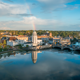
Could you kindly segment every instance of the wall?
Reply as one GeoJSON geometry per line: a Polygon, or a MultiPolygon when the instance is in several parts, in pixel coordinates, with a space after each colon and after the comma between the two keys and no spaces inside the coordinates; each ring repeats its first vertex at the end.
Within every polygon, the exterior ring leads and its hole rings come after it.
{"type": "Polygon", "coordinates": [[[40,45],[42,45],[42,40],[37,40],[37,44],[40,45]]]}
{"type": "Polygon", "coordinates": [[[24,44],[23,48],[24,47],[26,47],[26,45],[28,45],[30,48],[32,45],[32,44],[24,44]]]}

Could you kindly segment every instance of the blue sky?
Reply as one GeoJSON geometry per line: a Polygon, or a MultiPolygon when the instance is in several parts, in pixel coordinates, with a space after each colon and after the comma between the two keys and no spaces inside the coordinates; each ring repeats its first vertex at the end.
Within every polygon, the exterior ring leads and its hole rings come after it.
{"type": "Polygon", "coordinates": [[[0,29],[3,30],[33,30],[34,28],[33,29],[33,24],[35,24],[37,30],[53,30],[53,31],[55,30],[60,31],[58,30],[63,31],[63,30],[68,31],[80,31],[80,0],[0,0],[0,29]]]}

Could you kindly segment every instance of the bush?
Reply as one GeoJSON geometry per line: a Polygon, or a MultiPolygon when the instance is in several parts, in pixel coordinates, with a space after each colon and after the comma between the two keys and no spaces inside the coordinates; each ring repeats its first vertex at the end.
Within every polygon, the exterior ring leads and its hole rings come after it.
{"type": "Polygon", "coordinates": [[[22,49],[22,45],[20,44],[18,45],[17,46],[21,49],[22,49]]]}
{"type": "Polygon", "coordinates": [[[2,48],[0,48],[0,52],[2,52],[2,48]]]}
{"type": "Polygon", "coordinates": [[[30,45],[26,45],[27,49],[29,46],[30,45]]]}
{"type": "Polygon", "coordinates": [[[6,51],[9,49],[5,48],[2,50],[6,51]]]}

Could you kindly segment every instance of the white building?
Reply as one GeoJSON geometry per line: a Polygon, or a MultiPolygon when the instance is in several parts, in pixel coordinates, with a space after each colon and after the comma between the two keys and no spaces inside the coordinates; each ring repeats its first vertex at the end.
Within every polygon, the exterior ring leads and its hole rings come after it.
{"type": "Polygon", "coordinates": [[[7,41],[7,45],[14,46],[15,46],[19,44],[15,41],[7,41]]]}
{"type": "Polygon", "coordinates": [[[48,42],[49,40],[49,38],[42,38],[43,43],[44,42],[48,42]]]}
{"type": "Polygon", "coordinates": [[[23,45],[21,44],[25,44],[23,43],[27,41],[23,40],[16,40],[17,43],[23,45]]]}
{"type": "Polygon", "coordinates": [[[19,44],[23,45],[23,47],[26,47],[26,45],[31,46],[43,45],[42,44],[42,40],[41,39],[37,39],[37,34],[35,30],[32,35],[32,42],[26,42],[25,40],[21,40],[15,39],[16,40],[12,39],[8,41],[7,40],[7,45],[14,46],[18,45],[19,44]]]}
{"type": "Polygon", "coordinates": [[[7,45],[14,46],[21,44],[21,45],[24,44],[25,41],[23,40],[18,40],[12,41],[14,40],[9,40],[8,42],[7,40],[7,45]]]}
{"type": "Polygon", "coordinates": [[[37,34],[35,30],[32,35],[32,38],[33,46],[37,46],[37,34]]]}
{"type": "Polygon", "coordinates": [[[23,46],[24,47],[26,47],[28,44],[29,47],[33,46],[42,45],[42,39],[37,39],[37,34],[35,30],[32,35],[32,40],[29,42],[25,42],[23,46]]]}
{"type": "Polygon", "coordinates": [[[37,42],[38,45],[42,45],[43,43],[41,39],[38,39],[37,42]]]}

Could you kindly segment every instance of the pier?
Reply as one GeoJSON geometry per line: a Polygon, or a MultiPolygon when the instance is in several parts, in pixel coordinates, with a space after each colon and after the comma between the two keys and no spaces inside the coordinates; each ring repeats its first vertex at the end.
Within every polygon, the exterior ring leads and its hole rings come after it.
{"type": "Polygon", "coordinates": [[[74,47],[76,46],[71,47],[66,45],[67,46],[61,45],[52,45],[52,48],[60,48],[61,50],[65,50],[66,49],[76,51],[80,51],[80,47],[74,47]]]}

